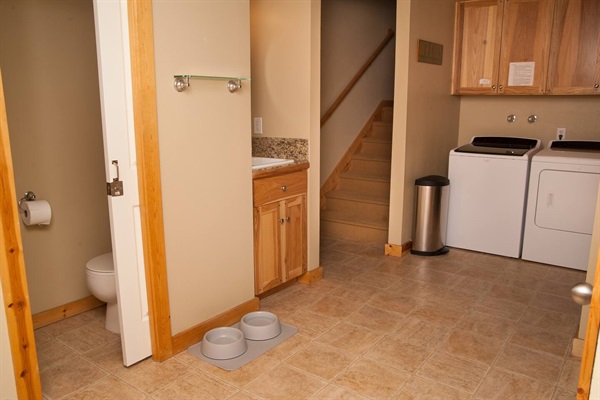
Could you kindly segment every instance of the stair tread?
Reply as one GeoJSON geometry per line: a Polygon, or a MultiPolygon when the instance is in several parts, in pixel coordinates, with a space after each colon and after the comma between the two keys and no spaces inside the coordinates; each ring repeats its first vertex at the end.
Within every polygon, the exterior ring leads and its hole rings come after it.
{"type": "Polygon", "coordinates": [[[373,173],[353,171],[344,171],[339,174],[340,179],[341,178],[370,181],[385,182],[390,183],[390,174],[385,175],[373,173]]]}
{"type": "Polygon", "coordinates": [[[389,193],[391,152],[393,124],[393,106],[387,105],[376,120],[372,122],[369,135],[361,138],[362,143],[366,146],[360,146],[358,151],[351,155],[351,159],[348,170],[337,174],[340,180],[339,189],[324,193],[330,203],[326,208],[321,210],[321,227],[326,231],[349,237],[353,236],[381,240],[387,240],[389,220],[389,193]]]}
{"type": "Polygon", "coordinates": [[[391,144],[392,142],[392,138],[391,136],[387,137],[381,136],[367,136],[363,138],[363,142],[371,143],[386,144],[391,144]]]}
{"type": "Polygon", "coordinates": [[[330,192],[326,193],[326,197],[340,199],[356,201],[367,203],[371,203],[385,205],[389,205],[389,196],[384,196],[367,193],[363,193],[359,192],[342,190],[335,190],[330,192]]]}
{"type": "Polygon", "coordinates": [[[379,161],[390,162],[391,160],[391,155],[370,154],[362,153],[355,153],[352,155],[352,159],[372,161],[379,161]]]}
{"type": "Polygon", "coordinates": [[[376,220],[362,216],[352,215],[342,212],[333,211],[329,210],[321,210],[321,220],[332,222],[344,223],[346,224],[359,226],[388,231],[388,221],[383,219],[378,219],[376,220]]]}

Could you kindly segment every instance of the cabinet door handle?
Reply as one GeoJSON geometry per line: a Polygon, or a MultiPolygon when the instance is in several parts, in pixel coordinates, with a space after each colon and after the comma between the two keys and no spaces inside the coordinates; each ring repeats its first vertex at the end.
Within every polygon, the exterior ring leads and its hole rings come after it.
{"type": "Polygon", "coordinates": [[[279,223],[283,224],[285,220],[283,219],[285,218],[279,218],[278,221],[279,223]]]}
{"type": "Polygon", "coordinates": [[[282,187],[281,185],[281,190],[284,191],[288,190],[287,189],[287,188],[284,184],[282,187]]]}
{"type": "Polygon", "coordinates": [[[594,86],[595,89],[598,89],[600,86],[600,84],[596,83],[594,86]]]}
{"type": "Polygon", "coordinates": [[[503,85],[499,85],[499,87],[498,87],[501,92],[503,89],[503,85]]]}
{"type": "Polygon", "coordinates": [[[495,92],[496,90],[496,85],[492,85],[491,89],[493,89],[491,90],[495,92]]]}

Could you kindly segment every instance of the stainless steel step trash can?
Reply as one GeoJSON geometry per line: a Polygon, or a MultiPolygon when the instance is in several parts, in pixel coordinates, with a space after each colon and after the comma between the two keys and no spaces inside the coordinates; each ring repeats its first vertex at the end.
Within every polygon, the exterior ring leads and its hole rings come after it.
{"type": "Polygon", "coordinates": [[[415,181],[416,188],[416,198],[415,202],[416,206],[415,225],[412,248],[411,253],[416,255],[433,256],[444,254],[448,252],[445,242],[450,182],[446,177],[434,175],[424,177],[420,178],[415,181]]]}

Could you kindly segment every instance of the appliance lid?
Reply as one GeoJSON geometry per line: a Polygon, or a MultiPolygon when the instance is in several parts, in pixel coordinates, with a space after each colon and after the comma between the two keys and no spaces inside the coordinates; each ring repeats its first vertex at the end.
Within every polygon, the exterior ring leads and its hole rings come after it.
{"type": "Polygon", "coordinates": [[[550,142],[549,147],[551,150],[558,151],[570,151],[593,152],[600,152],[600,141],[592,141],[564,140],[554,140],[550,142]]]}
{"type": "Polygon", "coordinates": [[[535,139],[508,137],[474,137],[471,143],[462,146],[456,149],[455,152],[499,155],[514,156],[523,156],[532,149],[539,145],[539,140],[535,139]]]}

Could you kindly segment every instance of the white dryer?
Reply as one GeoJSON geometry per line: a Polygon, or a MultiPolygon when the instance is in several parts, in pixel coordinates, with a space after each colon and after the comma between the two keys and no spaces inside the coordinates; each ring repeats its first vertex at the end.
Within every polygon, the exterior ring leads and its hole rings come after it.
{"type": "Polygon", "coordinates": [[[450,188],[446,242],[448,246],[517,258],[521,255],[522,238],[530,163],[533,156],[541,147],[541,141],[536,139],[508,137],[476,137],[472,138],[471,143],[452,150],[449,156],[449,172],[450,188]]]}
{"type": "Polygon", "coordinates": [[[600,141],[551,141],[549,147],[536,154],[532,159],[522,258],[528,260],[581,270],[587,270],[598,188],[600,181],[600,141]]]}

